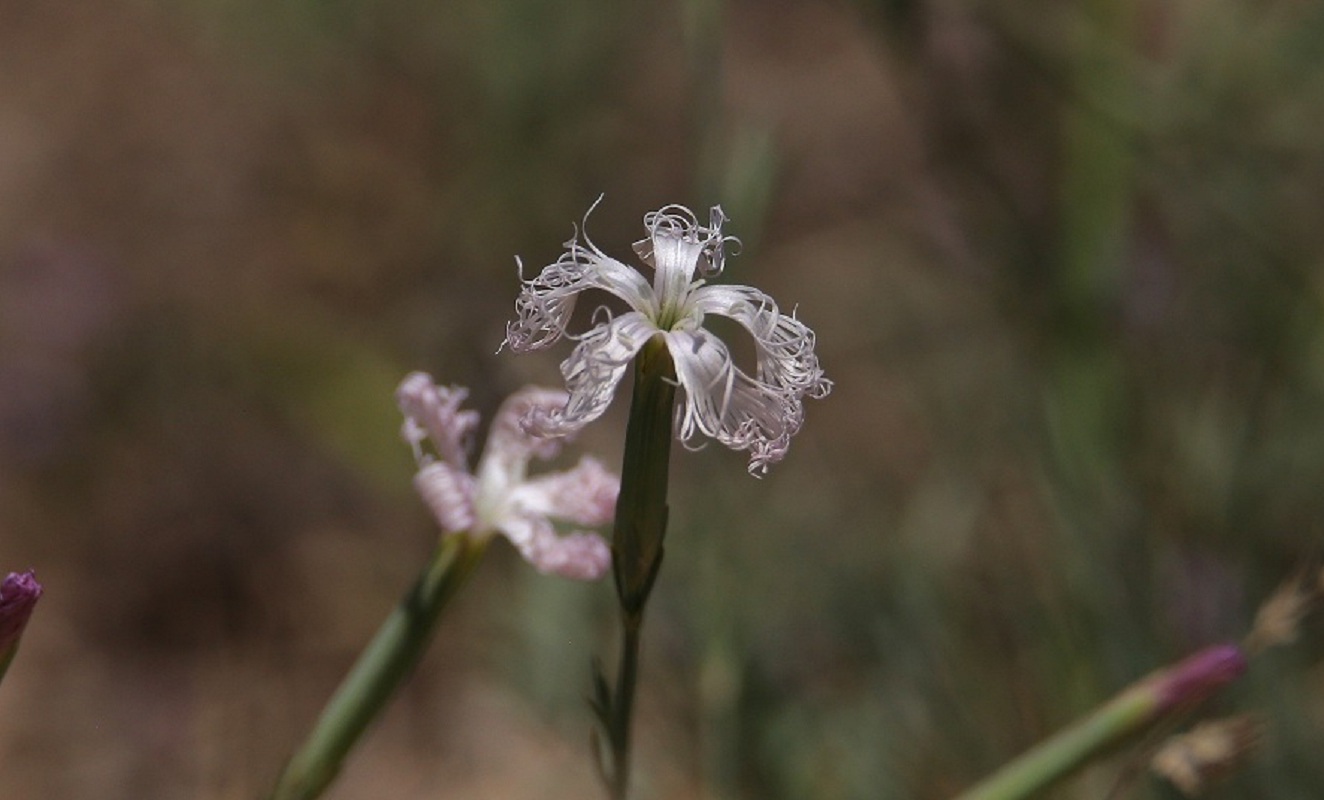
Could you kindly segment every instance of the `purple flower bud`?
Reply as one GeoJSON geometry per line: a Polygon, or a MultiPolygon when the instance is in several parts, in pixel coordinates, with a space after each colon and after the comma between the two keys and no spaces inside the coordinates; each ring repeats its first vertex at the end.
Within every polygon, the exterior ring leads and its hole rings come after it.
{"type": "Polygon", "coordinates": [[[1220,688],[1241,676],[1247,668],[1247,658],[1241,648],[1232,644],[1222,644],[1208,647],[1190,656],[1157,676],[1156,688],[1159,712],[1166,711],[1176,706],[1201,701],[1220,688]]]}
{"type": "Polygon", "coordinates": [[[42,593],[42,586],[35,578],[34,572],[30,570],[23,573],[10,573],[0,584],[0,663],[5,660],[19,640],[35,606],[42,593]]]}

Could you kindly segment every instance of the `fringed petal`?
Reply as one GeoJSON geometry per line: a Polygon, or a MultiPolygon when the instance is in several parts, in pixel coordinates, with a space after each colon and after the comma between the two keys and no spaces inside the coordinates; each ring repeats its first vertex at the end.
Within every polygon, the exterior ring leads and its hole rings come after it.
{"type": "Polygon", "coordinates": [[[411,446],[420,465],[431,459],[422,451],[422,442],[429,438],[441,459],[457,468],[466,468],[470,436],[480,420],[478,413],[472,410],[462,411],[458,409],[467,396],[467,389],[460,387],[442,387],[435,384],[431,376],[422,372],[414,372],[405,377],[396,391],[397,404],[406,418],[401,435],[411,446]]]}
{"type": "Polygon", "coordinates": [[[521,292],[516,301],[516,319],[508,324],[505,342],[516,352],[524,352],[545,347],[568,335],[567,328],[579,294],[588,289],[603,290],[625,301],[635,311],[645,311],[655,306],[653,290],[646,279],[636,270],[604,254],[585,237],[584,244],[580,244],[578,235],[566,244],[566,250],[557,261],[547,266],[534,278],[523,282],[521,292]]]}
{"type": "Polygon", "coordinates": [[[526,560],[541,572],[578,580],[596,580],[604,576],[610,568],[611,557],[610,549],[604,540],[595,534],[579,532],[559,537],[549,521],[544,517],[532,516],[510,516],[498,526],[526,560]]]}
{"type": "Polygon", "coordinates": [[[564,440],[531,435],[524,427],[523,420],[530,415],[542,415],[563,409],[569,400],[569,395],[565,390],[527,386],[508,397],[502,404],[492,421],[488,440],[482,462],[500,461],[503,469],[515,472],[521,480],[530,459],[550,460],[560,452],[564,440]]]}
{"type": "Polygon", "coordinates": [[[518,490],[515,501],[521,509],[578,525],[589,526],[605,525],[613,520],[621,480],[596,459],[585,455],[572,470],[550,473],[530,479],[518,490]]]}
{"type": "MultiPolygon", "coordinates": [[[[654,288],[659,304],[659,314],[665,316],[668,309],[678,308],[694,282],[694,276],[703,252],[703,244],[690,237],[659,232],[650,237],[650,262],[655,265],[654,288]]],[[[669,321],[658,319],[659,326],[668,327],[669,321]]]]}
{"type": "Polygon", "coordinates": [[[792,315],[783,315],[771,297],[759,290],[745,286],[709,286],[700,287],[690,298],[691,307],[701,314],[715,314],[731,318],[745,328],[755,339],[757,358],[756,379],[794,393],[820,399],[830,392],[832,384],[825,377],[815,353],[815,337],[813,331],[792,315]]]}
{"type": "Polygon", "coordinates": [[[630,361],[649,338],[659,332],[651,320],[642,313],[632,311],[603,323],[584,334],[574,350],[561,366],[570,398],[564,408],[553,410],[535,408],[523,418],[524,429],[535,436],[562,436],[575,432],[599,417],[607,408],[630,361]]]}
{"type": "Polygon", "coordinates": [[[416,489],[444,531],[450,533],[472,530],[476,524],[475,505],[475,480],[469,473],[440,461],[435,461],[425,464],[415,475],[414,482],[416,489]]]}
{"type": "Polygon", "coordinates": [[[725,344],[703,329],[667,333],[666,340],[675,365],[678,381],[685,391],[685,399],[677,414],[677,436],[687,444],[697,430],[732,449],[750,452],[750,474],[766,474],[767,467],[783,458],[803,419],[803,408],[797,396],[777,386],[756,380],[736,367],[725,344]]]}
{"type": "Polygon", "coordinates": [[[667,285],[686,286],[693,280],[696,270],[701,277],[710,277],[720,273],[724,267],[726,242],[740,242],[736,237],[723,237],[721,227],[727,219],[719,205],[710,208],[710,221],[707,227],[700,226],[695,214],[687,207],[672,204],[646,214],[643,221],[649,237],[635,243],[633,249],[643,262],[661,272],[674,271],[682,275],[667,281],[667,285]]]}

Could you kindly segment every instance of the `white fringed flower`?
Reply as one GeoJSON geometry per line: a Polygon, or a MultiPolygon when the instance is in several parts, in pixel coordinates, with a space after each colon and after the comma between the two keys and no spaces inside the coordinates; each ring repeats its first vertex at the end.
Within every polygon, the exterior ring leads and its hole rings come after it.
{"type": "Polygon", "coordinates": [[[459,410],[468,392],[464,388],[436,386],[429,375],[417,371],[406,377],[397,390],[397,402],[405,417],[403,436],[413,447],[419,468],[414,484],[447,535],[463,531],[478,538],[502,533],[538,571],[581,580],[597,580],[609,570],[611,557],[608,545],[596,533],[576,532],[563,536],[556,534],[553,519],[578,526],[600,526],[612,521],[620,480],[594,459],[585,456],[573,469],[528,478],[527,469],[531,458],[552,459],[560,450],[561,440],[533,437],[522,429],[520,419],[565,406],[568,396],[564,391],[527,387],[509,397],[497,412],[476,471],[470,472],[466,456],[470,437],[479,420],[477,412],[459,410]],[[423,441],[430,440],[436,456],[424,452],[423,441]]]}
{"type": "Polygon", "coordinates": [[[723,212],[713,206],[706,228],[687,207],[672,205],[644,215],[647,238],[633,245],[637,255],[654,270],[651,285],[642,273],[604,254],[585,235],[568,241],[565,254],[524,284],[516,305],[517,319],[508,325],[506,343],[517,352],[540,349],[566,336],[579,342],[561,368],[571,397],[565,407],[536,411],[524,420],[528,431],[552,437],[573,432],[600,416],[610,403],[631,359],[654,336],[663,336],[685,396],[677,411],[677,435],[687,445],[698,431],[735,450],[750,452],[750,473],[760,473],[782,458],[803,421],[803,397],[824,398],[831,389],[814,352],[814,333],[792,315],[783,315],[769,295],[748,286],[707,286],[705,278],[719,274],[724,266],[724,246],[735,238],[722,236],[723,212]],[[726,344],[702,326],[707,313],[732,318],[752,335],[757,359],[753,376],[736,366],[726,344]],[[601,289],[623,299],[631,309],[615,317],[600,309],[597,324],[582,334],[571,334],[567,328],[578,296],[587,289],[601,289]]]}

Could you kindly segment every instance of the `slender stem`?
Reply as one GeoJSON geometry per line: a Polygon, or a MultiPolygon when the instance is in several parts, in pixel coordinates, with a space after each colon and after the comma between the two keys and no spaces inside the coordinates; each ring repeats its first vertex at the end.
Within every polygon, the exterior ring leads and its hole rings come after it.
{"type": "Polygon", "coordinates": [[[1095,755],[1136,732],[1151,718],[1156,702],[1152,692],[1134,688],[1124,692],[1088,716],[1046,740],[1004,766],[993,775],[959,796],[956,800],[1012,800],[1028,797],[1057,781],[1095,755]]]}
{"type": "Polygon", "coordinates": [[[613,759],[609,790],[613,800],[625,800],[628,795],[632,751],[630,734],[635,688],[637,684],[641,617],[630,619],[623,617],[622,644],[616,689],[613,699],[610,737],[613,747],[613,759]]]}
{"type": "Polygon", "coordinates": [[[621,491],[618,499],[613,540],[613,572],[621,611],[622,633],[618,673],[605,720],[611,753],[610,770],[604,770],[612,800],[624,800],[628,795],[631,758],[631,725],[638,674],[640,635],[644,610],[662,560],[667,518],[667,493],[675,384],[674,367],[663,341],[655,338],[644,347],[636,361],[634,388],[623,459],[621,491]]]}
{"type": "Polygon", "coordinates": [[[270,800],[311,800],[321,795],[338,773],[344,759],[369,724],[381,713],[391,696],[416,665],[431,638],[444,607],[466,581],[482,558],[486,544],[459,533],[446,536],[439,544],[424,571],[382,625],[330,700],[304,743],[287,764],[270,796],[270,800]]]}
{"type": "Polygon", "coordinates": [[[1236,645],[1225,644],[1208,647],[1131,685],[1087,716],[1008,763],[991,776],[959,796],[956,800],[1021,800],[1041,791],[1092,759],[1173,714],[1190,709],[1242,675],[1247,667],[1246,654],[1236,645]]]}

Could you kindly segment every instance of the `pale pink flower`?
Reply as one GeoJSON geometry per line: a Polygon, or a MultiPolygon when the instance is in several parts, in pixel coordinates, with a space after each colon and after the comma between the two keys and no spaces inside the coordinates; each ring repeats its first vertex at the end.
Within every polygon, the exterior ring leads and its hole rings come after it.
{"type": "Polygon", "coordinates": [[[654,271],[651,284],[642,273],[604,254],[583,234],[566,243],[566,253],[524,284],[516,305],[517,319],[508,325],[506,342],[517,353],[542,348],[568,336],[578,345],[561,366],[570,396],[564,407],[536,411],[525,420],[530,431],[540,435],[561,435],[578,430],[601,415],[610,403],[630,361],[650,338],[662,336],[670,353],[684,397],[676,412],[677,435],[686,444],[700,432],[735,450],[750,452],[750,472],[766,472],[767,466],[782,459],[804,419],[803,397],[824,398],[831,389],[814,352],[814,333],[792,315],[782,314],[770,296],[748,286],[706,285],[706,279],[722,272],[725,245],[734,238],[722,236],[723,212],[715,206],[705,227],[688,208],[672,205],[644,215],[647,238],[633,245],[636,253],[654,271]],[[754,339],[755,367],[752,375],[736,366],[727,345],[703,326],[708,313],[736,320],[754,339]],[[589,289],[601,289],[623,300],[631,309],[614,317],[604,309],[595,316],[596,324],[584,333],[571,334],[567,328],[578,296],[589,289]]]}
{"type": "Polygon", "coordinates": [[[468,392],[462,388],[437,386],[429,375],[417,371],[406,377],[397,390],[397,403],[406,417],[402,434],[414,449],[419,468],[414,484],[446,533],[465,533],[479,538],[503,534],[538,571],[585,581],[601,578],[610,567],[610,549],[600,536],[582,530],[559,536],[553,521],[588,527],[604,525],[612,521],[620,480],[593,457],[583,457],[573,469],[528,477],[528,466],[531,459],[549,460],[558,454],[562,440],[532,437],[519,423],[525,416],[565,406],[566,392],[527,386],[504,401],[492,423],[485,448],[475,470],[469,470],[467,454],[471,436],[478,423],[478,413],[459,409],[468,392]],[[424,451],[424,441],[430,441],[435,455],[424,451]]]}

